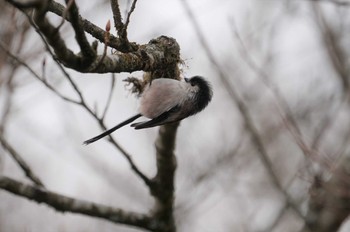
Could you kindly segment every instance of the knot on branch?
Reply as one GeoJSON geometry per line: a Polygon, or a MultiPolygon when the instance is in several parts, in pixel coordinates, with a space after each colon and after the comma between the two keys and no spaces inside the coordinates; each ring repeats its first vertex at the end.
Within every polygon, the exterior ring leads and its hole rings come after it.
{"type": "Polygon", "coordinates": [[[146,45],[140,47],[139,54],[144,63],[143,71],[149,71],[151,74],[151,80],[159,78],[164,78],[179,79],[179,72],[178,63],[181,61],[180,56],[180,48],[176,40],[173,38],[165,36],[160,36],[160,37],[153,39],[146,45]]]}

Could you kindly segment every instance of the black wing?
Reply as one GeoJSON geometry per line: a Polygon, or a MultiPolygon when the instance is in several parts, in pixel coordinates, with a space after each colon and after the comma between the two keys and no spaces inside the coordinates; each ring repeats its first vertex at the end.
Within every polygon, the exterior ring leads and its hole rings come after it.
{"type": "Polygon", "coordinates": [[[166,120],[170,117],[169,116],[176,112],[181,108],[177,106],[175,106],[169,110],[150,120],[148,121],[147,121],[136,123],[131,124],[131,127],[133,127],[136,129],[142,129],[151,127],[158,126],[163,124],[172,122],[173,121],[168,121],[166,120]]]}

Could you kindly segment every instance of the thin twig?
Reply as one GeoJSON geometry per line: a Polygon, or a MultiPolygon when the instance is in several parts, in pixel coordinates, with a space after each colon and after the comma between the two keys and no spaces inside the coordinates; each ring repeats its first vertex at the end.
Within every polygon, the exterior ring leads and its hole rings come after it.
{"type": "MultiPolygon", "coordinates": [[[[79,16],[81,20],[83,23],[84,30],[91,35],[97,39],[101,42],[104,42],[104,39],[105,31],[96,25],[80,16],[79,16]]],[[[64,11],[65,11],[65,7],[59,3],[55,1],[50,1],[49,6],[49,11],[50,11],[59,16],[62,16],[64,11]]],[[[122,41],[115,36],[111,35],[110,36],[110,44],[109,46],[119,50],[123,49],[123,45],[122,41]]],[[[134,44],[131,44],[134,52],[138,49],[138,45],[134,44]]],[[[66,20],[70,21],[69,16],[66,20]]]]}
{"type": "Polygon", "coordinates": [[[139,178],[141,178],[147,187],[151,188],[152,184],[152,181],[141,171],[140,170],[136,165],[133,160],[131,155],[124,149],[114,140],[112,136],[109,135],[109,140],[123,155],[126,158],[130,165],[132,170],[136,173],[139,178]]]}
{"type": "MultiPolygon", "coordinates": [[[[45,18],[46,9],[38,9],[34,17],[35,25],[30,19],[30,21],[41,37],[45,45],[47,50],[53,58],[62,72],[77,94],[80,101],[73,100],[66,97],[61,94],[31,69],[25,62],[21,62],[17,57],[13,56],[13,58],[18,60],[23,65],[39,80],[52,91],[64,100],[82,106],[93,118],[97,120],[100,126],[104,130],[108,129],[99,117],[96,112],[91,109],[87,104],[80,90],[77,85],[66,71],[60,62],[64,62],[66,66],[67,63],[72,64],[76,70],[80,70],[74,64],[80,63],[75,56],[66,46],[64,42],[57,32],[57,31],[45,18]],[[51,51],[50,46],[52,46],[56,54],[51,51]]],[[[109,136],[109,140],[122,154],[128,161],[132,169],[144,182],[148,186],[150,186],[151,181],[139,170],[133,161],[130,154],[115,141],[112,136],[109,136]]],[[[69,18],[72,23],[76,33],[82,30],[80,23],[81,18],[78,13],[76,5],[73,3],[70,11],[69,18]]],[[[131,65],[136,67],[135,70],[141,70],[145,65],[144,60],[140,59],[139,61],[134,59],[139,59],[139,56],[134,54],[125,54],[125,61],[129,65],[132,59],[131,65]]],[[[83,35],[81,38],[77,38],[78,43],[80,41],[81,48],[88,45],[83,35]]],[[[58,12],[62,14],[63,8],[59,5],[55,5],[53,1],[49,1],[49,7],[57,7],[59,8],[58,12]]],[[[122,64],[124,60],[120,57],[117,57],[118,61],[118,64],[122,64]]],[[[128,67],[123,66],[121,71],[128,71],[128,67]]],[[[12,0],[6,0],[14,5],[15,5],[12,0]]],[[[42,5],[36,5],[36,7],[42,7],[42,5]]],[[[106,34],[104,31],[104,41],[106,34]]],[[[118,69],[113,71],[118,72],[118,69]]],[[[159,57],[161,61],[163,59],[159,57]]],[[[28,14],[28,18],[30,18],[28,14]]],[[[158,47],[162,49],[164,48],[158,47]]]]}
{"type": "Polygon", "coordinates": [[[0,135],[0,142],[2,145],[8,152],[13,158],[21,168],[24,171],[25,175],[37,185],[41,187],[45,187],[41,180],[36,176],[29,166],[18,152],[8,143],[2,135],[0,135]]]}
{"type": "Polygon", "coordinates": [[[134,11],[136,6],[137,0],[133,0],[133,2],[129,12],[127,16],[126,21],[124,25],[124,28],[123,29],[125,34],[126,34],[127,28],[129,24],[130,20],[130,17],[133,12],[134,11]]]}
{"type": "MultiPolygon", "coordinates": [[[[59,92],[45,81],[38,75],[24,62],[19,62],[23,65],[39,80],[47,87],[56,94],[64,100],[81,106],[96,120],[97,120],[100,126],[104,130],[108,129],[107,128],[104,123],[97,115],[87,104],[78,86],[64,68],[57,58],[52,52],[49,46],[44,38],[39,31],[39,35],[40,35],[48,51],[53,58],[56,63],[77,94],[78,94],[80,101],[76,101],[68,98],[59,93],[59,92]]],[[[148,177],[147,177],[140,171],[136,165],[128,152],[117,143],[111,135],[109,135],[109,140],[122,154],[128,161],[133,171],[143,180],[145,184],[149,187],[151,182],[148,177]]],[[[20,60],[14,55],[13,58],[20,60]]]]}
{"type": "MultiPolygon", "coordinates": [[[[0,46],[3,50],[7,52],[8,55],[22,65],[27,68],[28,71],[32,73],[34,77],[40,81],[49,89],[58,96],[64,100],[81,106],[95,119],[99,122],[99,124],[103,130],[106,130],[107,128],[103,122],[97,115],[96,113],[89,108],[87,104],[86,104],[81,92],[78,87],[72,79],[68,74],[68,72],[66,77],[74,88],[74,89],[80,97],[80,101],[77,101],[66,97],[60,93],[53,87],[47,82],[42,79],[30,66],[8,51],[6,47],[2,45],[4,44],[0,41],[0,46]]],[[[131,155],[124,149],[114,140],[112,136],[109,136],[109,140],[122,154],[128,161],[132,169],[144,182],[148,187],[150,186],[151,182],[148,177],[145,176],[138,168],[131,157],[131,155]]]]}
{"type": "MultiPolygon", "coordinates": [[[[85,31],[97,39],[101,42],[105,41],[104,40],[104,35],[105,31],[99,27],[88,20],[87,20],[79,15],[79,17],[81,20],[85,31]]],[[[41,3],[41,1],[36,1],[25,3],[18,2],[13,0],[4,0],[11,4],[15,7],[23,11],[26,9],[39,7],[41,3]]],[[[63,5],[55,1],[50,0],[48,6],[48,10],[53,13],[57,15],[62,17],[63,16],[66,9],[63,5]]],[[[112,47],[118,50],[123,49],[124,44],[115,36],[111,35],[110,41],[110,47],[112,47]]],[[[135,42],[130,44],[133,51],[135,51],[138,49],[138,46],[135,42]]],[[[70,21],[70,17],[67,17],[66,20],[70,21]]]]}
{"type": "Polygon", "coordinates": [[[25,67],[35,78],[44,84],[47,88],[53,92],[58,96],[64,100],[75,104],[79,104],[81,103],[77,101],[69,98],[65,96],[60,93],[54,88],[46,81],[37,74],[27,63],[23,61],[18,57],[11,53],[4,44],[0,41],[0,48],[4,50],[7,54],[10,57],[21,65],[25,67]]]}
{"type": "Polygon", "coordinates": [[[109,41],[110,35],[110,21],[109,19],[106,25],[106,28],[104,44],[104,48],[102,56],[98,59],[98,62],[93,63],[89,69],[90,73],[91,72],[97,69],[103,62],[107,54],[107,50],[110,40],[109,41]]]}
{"type": "Polygon", "coordinates": [[[261,81],[265,86],[275,97],[275,103],[279,109],[284,112],[287,118],[291,123],[296,131],[299,135],[300,136],[302,136],[299,128],[296,121],[293,116],[292,110],[291,110],[287,101],[277,87],[270,79],[267,73],[255,63],[252,57],[247,49],[236,28],[234,23],[232,22],[230,23],[233,25],[232,30],[234,36],[238,41],[241,47],[241,55],[246,63],[251,69],[251,70],[255,72],[261,81]]]}
{"type": "Polygon", "coordinates": [[[280,115],[280,116],[283,120],[285,126],[292,136],[298,146],[306,156],[308,158],[320,164],[328,170],[331,170],[333,162],[325,156],[321,156],[319,151],[315,150],[308,146],[301,136],[291,127],[290,122],[288,119],[284,118],[284,117],[279,111],[280,115]]]}
{"type": "Polygon", "coordinates": [[[324,136],[328,134],[327,131],[331,131],[330,130],[334,124],[334,123],[338,121],[337,119],[340,114],[341,110],[342,107],[345,106],[345,102],[341,102],[336,108],[333,112],[328,113],[326,116],[319,124],[317,132],[315,133],[316,135],[313,140],[311,145],[311,149],[318,150],[320,142],[321,142],[324,136]]]}
{"type": "Polygon", "coordinates": [[[62,16],[61,16],[62,18],[60,23],[57,27],[57,30],[59,30],[63,25],[67,18],[68,11],[69,9],[72,5],[74,0],[69,0],[67,4],[66,8],[63,12],[62,16]]]}
{"type": "Polygon", "coordinates": [[[110,106],[114,90],[116,81],[115,80],[115,73],[112,73],[111,76],[111,81],[109,94],[107,100],[103,113],[101,117],[102,121],[104,119],[108,110],[110,106]]]}

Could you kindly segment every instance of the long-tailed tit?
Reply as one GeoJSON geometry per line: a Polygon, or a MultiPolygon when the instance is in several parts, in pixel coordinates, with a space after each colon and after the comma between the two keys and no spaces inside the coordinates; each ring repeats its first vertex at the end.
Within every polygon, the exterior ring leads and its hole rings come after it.
{"type": "Polygon", "coordinates": [[[180,81],[172,79],[168,79],[162,78],[153,80],[145,89],[141,96],[139,113],[97,136],[85,141],[84,144],[87,145],[96,141],[110,134],[116,130],[132,122],[138,118],[144,116],[151,119],[151,120],[130,124],[132,128],[139,129],[148,128],[178,121],[202,111],[208,104],[211,100],[212,96],[212,91],[211,86],[203,77],[197,76],[190,78],[185,78],[185,81],[180,81]]]}

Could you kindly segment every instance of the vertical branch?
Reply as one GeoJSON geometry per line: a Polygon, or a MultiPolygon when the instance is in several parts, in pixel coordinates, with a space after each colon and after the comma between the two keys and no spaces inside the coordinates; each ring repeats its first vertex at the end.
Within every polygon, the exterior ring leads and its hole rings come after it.
{"type": "Polygon", "coordinates": [[[111,0],[111,7],[113,14],[114,24],[116,31],[117,31],[119,36],[122,36],[120,35],[119,35],[122,31],[124,26],[122,20],[120,9],[119,5],[118,0],[111,0]]]}
{"type": "Polygon", "coordinates": [[[154,216],[163,223],[164,231],[175,231],[175,227],[173,211],[174,197],[174,181],[175,171],[177,166],[176,157],[174,153],[175,147],[176,134],[179,123],[174,123],[166,125],[160,127],[158,136],[155,143],[156,150],[157,168],[157,173],[153,180],[152,178],[153,185],[151,190],[152,195],[155,197],[156,203],[154,211],[154,216]]]}
{"type": "Polygon", "coordinates": [[[82,25],[82,22],[80,16],[79,18],[79,13],[77,5],[75,4],[75,0],[66,0],[66,3],[70,5],[70,6],[71,7],[67,8],[69,16],[70,17],[72,26],[75,32],[75,37],[78,44],[80,48],[80,50],[83,56],[84,62],[84,63],[88,64],[92,63],[95,57],[96,57],[96,53],[95,51],[89,43],[86,37],[84,29],[82,25]]]}
{"type": "Polygon", "coordinates": [[[133,2],[129,12],[128,13],[124,27],[124,31],[126,31],[123,33],[127,33],[127,28],[129,24],[131,15],[135,9],[136,7],[137,0],[133,0],[133,2]]]}
{"type": "Polygon", "coordinates": [[[118,0],[111,0],[111,6],[113,14],[114,24],[118,34],[120,40],[122,44],[122,50],[120,51],[126,51],[124,52],[130,51],[131,47],[127,37],[127,26],[129,22],[129,18],[131,14],[131,12],[128,16],[127,22],[125,25],[123,22],[119,5],[118,0]]]}
{"type": "MultiPolygon", "coordinates": [[[[47,42],[54,50],[57,57],[61,62],[65,64],[69,64],[73,67],[77,67],[81,66],[81,57],[76,56],[71,50],[67,48],[65,42],[60,35],[58,30],[51,24],[45,16],[47,11],[48,4],[49,3],[45,1],[40,4],[36,9],[34,14],[33,19],[36,25],[40,29],[40,33],[44,35],[47,42]]],[[[14,3],[10,1],[10,3],[14,3]]]]}

